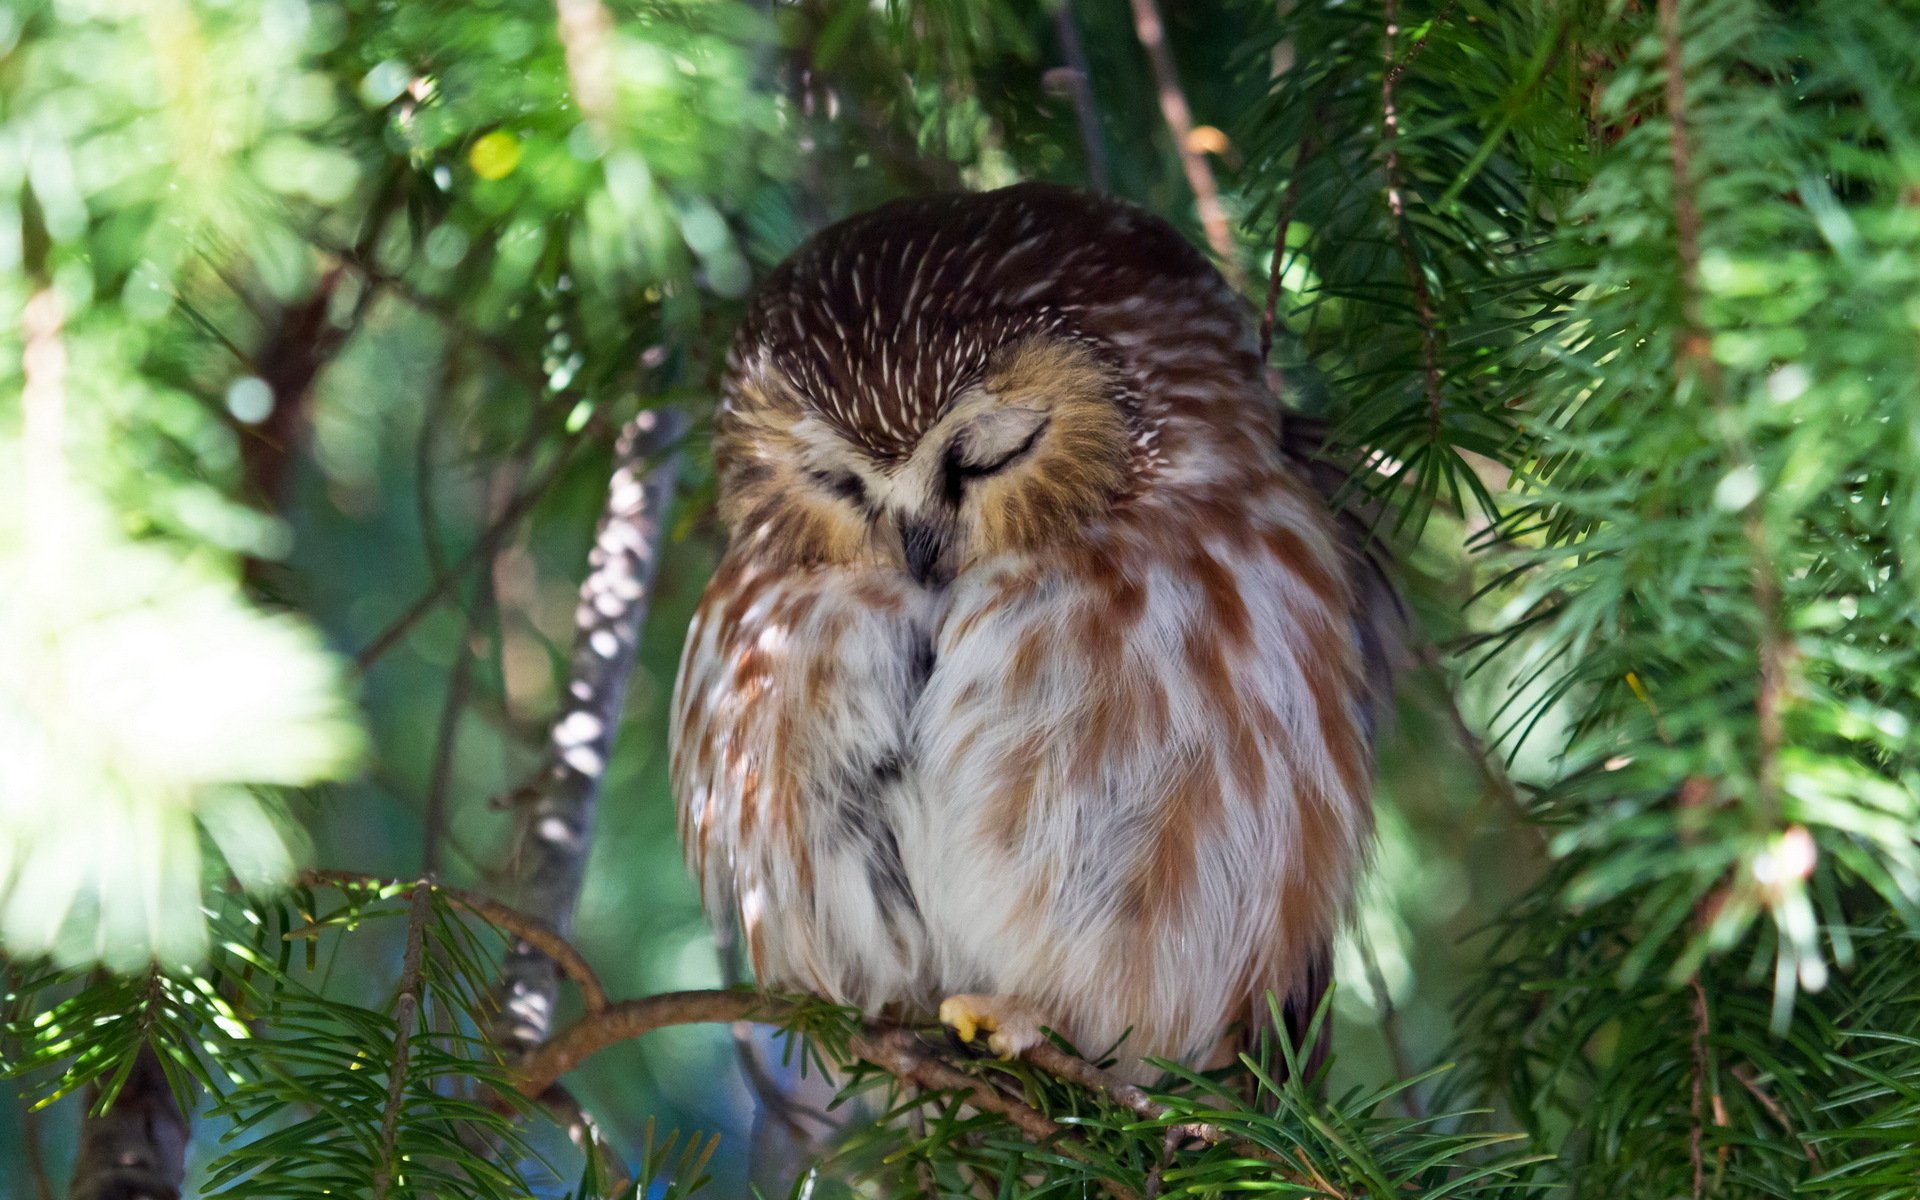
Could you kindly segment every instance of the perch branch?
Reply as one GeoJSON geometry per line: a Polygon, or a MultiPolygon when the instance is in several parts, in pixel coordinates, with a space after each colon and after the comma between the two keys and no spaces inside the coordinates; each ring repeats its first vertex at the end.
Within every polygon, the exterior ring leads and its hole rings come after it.
{"type": "MultiPolygon", "coordinates": [[[[665,514],[677,471],[671,455],[648,471],[648,461],[681,439],[686,423],[679,413],[653,409],[636,415],[622,432],[615,448],[616,465],[575,616],[575,641],[566,698],[551,735],[553,763],[545,785],[525,811],[524,835],[527,852],[524,910],[564,939],[569,930],[585,867],[595,809],[652,594],[652,583],[666,529],[665,514]]],[[[500,1044],[524,1052],[545,1040],[550,1030],[557,981],[554,962],[538,944],[522,939],[510,947],[500,983],[501,1009],[495,1032],[500,1044]]]]}

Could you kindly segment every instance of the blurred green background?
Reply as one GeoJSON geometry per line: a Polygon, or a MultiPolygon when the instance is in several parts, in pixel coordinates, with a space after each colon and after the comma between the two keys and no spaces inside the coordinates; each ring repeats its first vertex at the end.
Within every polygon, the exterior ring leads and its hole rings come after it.
{"type": "MultiPolygon", "coordinates": [[[[284,875],[292,862],[403,876],[420,873],[432,842],[444,880],[505,893],[513,875],[517,813],[502,800],[538,773],[564,673],[573,606],[619,423],[642,407],[680,406],[695,418],[654,605],[601,807],[576,937],[616,997],[719,984],[721,967],[680,858],[665,777],[666,704],[686,620],[716,556],[703,423],[720,354],[750,284],[823,223],[898,193],[1039,178],[1106,185],[1205,241],[1129,5],[828,1],[16,0],[0,8],[0,312],[0,399],[0,747],[96,744],[167,708],[207,746],[124,746],[126,787],[100,791],[72,755],[0,775],[0,866],[10,947],[79,962],[193,954],[201,878],[284,875]],[[180,632],[146,640],[141,670],[88,660],[69,634],[84,612],[117,612],[133,576],[157,603],[182,599],[180,632]],[[362,671],[353,661],[448,572],[519,497],[526,505],[480,571],[460,572],[431,611],[362,671]],[[256,731],[228,704],[199,711],[192,678],[212,693],[241,678],[259,692],[256,731]],[[34,887],[34,867],[100,882],[102,900],[75,882],[61,903],[34,887]],[[63,512],[55,544],[19,515],[63,512]],[[93,862],[118,828],[134,830],[116,858],[93,862]]],[[[1461,737],[1481,725],[1505,679],[1476,678],[1455,710],[1433,669],[1417,668],[1383,755],[1382,836],[1357,939],[1340,950],[1336,1088],[1428,1066],[1451,1039],[1450,1005],[1476,958],[1471,935],[1535,878],[1541,849],[1461,737]]],[[[1238,130],[1294,53],[1267,5],[1166,0],[1167,39],[1237,237],[1230,251],[1258,303],[1271,258],[1277,147],[1243,143],[1238,130]]],[[[722,1195],[739,1190],[751,1106],[724,1029],[667,1029],[597,1056],[573,1082],[616,1146],[633,1146],[645,1122],[722,1132],[722,1195]]],[[[1319,296],[1309,254],[1285,272],[1277,356],[1296,405],[1326,406],[1321,364],[1372,338],[1406,339],[1360,300],[1319,296]]],[[[1442,505],[1414,547],[1415,605],[1437,638],[1465,633],[1457,612],[1478,581],[1461,548],[1483,519],[1442,505]]],[[[80,1116],[72,1098],[36,1114],[0,1105],[0,1194],[34,1197],[32,1162],[64,1179],[80,1116]]],[[[356,938],[328,969],[332,985],[374,1004],[393,985],[397,940],[356,938]]],[[[1287,243],[1303,247],[1316,231],[1312,196],[1293,214],[1287,243]]],[[[205,1164],[221,1125],[202,1121],[190,1162],[205,1164]]],[[[1522,747],[1516,779],[1549,775],[1522,747]]]]}

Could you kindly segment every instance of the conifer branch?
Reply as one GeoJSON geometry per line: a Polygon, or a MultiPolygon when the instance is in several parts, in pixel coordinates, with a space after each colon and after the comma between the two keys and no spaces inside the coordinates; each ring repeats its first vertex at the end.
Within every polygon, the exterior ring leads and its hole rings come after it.
{"type": "Polygon", "coordinates": [[[1429,436],[1438,441],[1443,403],[1440,366],[1438,321],[1430,289],[1408,230],[1399,148],[1400,132],[1396,83],[1404,64],[1396,62],[1399,11],[1398,0],[1383,0],[1384,43],[1381,94],[1385,186],[1393,234],[1413,295],[1421,335],[1425,393],[1428,405],[1429,436]]]}
{"type": "Polygon", "coordinates": [[[374,1200],[385,1200],[392,1188],[398,1164],[396,1152],[400,1121],[405,1102],[406,1082],[412,1054],[412,1038],[424,987],[424,935],[430,908],[429,894],[426,888],[415,888],[411,896],[400,985],[393,1016],[396,1026],[395,1042],[379,1134],[380,1149],[375,1165],[372,1194],[374,1200]]]}
{"type": "Polygon", "coordinates": [[[536,918],[478,893],[433,881],[399,879],[338,870],[309,870],[300,875],[304,885],[390,888],[408,897],[421,890],[431,890],[494,926],[539,949],[556,963],[562,973],[580,989],[583,1009],[594,1014],[608,1007],[608,996],[596,972],[572,944],[536,918]]]}

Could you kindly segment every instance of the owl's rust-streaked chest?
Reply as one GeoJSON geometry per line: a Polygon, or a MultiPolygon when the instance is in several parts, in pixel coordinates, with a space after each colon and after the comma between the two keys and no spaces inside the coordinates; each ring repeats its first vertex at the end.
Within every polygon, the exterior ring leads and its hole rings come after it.
{"type": "Polygon", "coordinates": [[[1297,488],[1255,485],[1185,510],[1188,537],[1161,536],[1150,512],[1061,556],[1012,555],[974,567],[937,592],[880,570],[757,571],[733,554],[716,577],[691,634],[675,697],[674,778],[690,860],[718,919],[738,922],[763,985],[813,991],[872,1010],[893,1002],[924,1008],[948,992],[991,991],[1036,996],[1088,1045],[1134,1026],[1141,1054],[1197,1055],[1265,987],[1285,988],[1336,926],[1368,832],[1366,754],[1345,577],[1329,524],[1297,488]]]}

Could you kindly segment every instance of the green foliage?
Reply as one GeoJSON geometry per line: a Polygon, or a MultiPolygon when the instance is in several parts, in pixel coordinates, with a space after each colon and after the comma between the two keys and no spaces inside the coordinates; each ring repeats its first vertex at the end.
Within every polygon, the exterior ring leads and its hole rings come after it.
{"type": "MultiPolygon", "coordinates": [[[[971,0],[250,2],[63,0],[0,11],[0,578],[34,581],[0,593],[0,940],[10,957],[7,1070],[34,1100],[116,1089],[145,1045],[200,1108],[204,1195],[449,1194],[679,1195],[738,1186],[741,1138],[657,1137],[651,1123],[737,1124],[718,1042],[662,1042],[568,1078],[608,1136],[584,1154],[515,1095],[485,1039],[498,938],[431,895],[415,918],[394,889],[270,893],[302,856],[411,875],[430,847],[464,880],[511,862],[510,819],[479,803],[536,771],[611,427],[647,404],[703,404],[750,282],[823,222],[904,191],[1081,176],[1086,163],[1052,7],[971,0]],[[325,646],[358,652],[359,722],[325,646]],[[364,779],[298,793],[361,762],[364,779]]],[[[1024,1067],[967,1066],[1069,1129],[1044,1147],[951,1096],[912,1096],[850,1057],[853,1016],[823,1003],[793,1010],[790,1062],[814,1074],[841,1064],[848,1122],[794,1194],[1132,1194],[1906,1196],[1919,1169],[1920,639],[1912,568],[1920,547],[1920,71],[1912,7],[1850,0],[1490,5],[1474,0],[1159,3],[1196,118],[1233,134],[1213,163],[1251,275],[1277,277],[1275,362],[1292,401],[1374,456],[1353,481],[1408,566],[1409,597],[1457,678],[1412,688],[1383,789],[1386,879],[1342,954],[1341,1064],[1325,1096],[1271,1075],[1249,1099],[1214,1078],[1176,1074],[1151,1120],[1024,1067]],[[1197,1119],[1230,1133],[1226,1144],[1166,1146],[1166,1126],[1197,1119]],[[1495,743],[1501,766],[1443,750],[1462,730],[1495,743]],[[1374,1061],[1372,1018],[1414,1061],[1374,1061]],[[1488,936],[1445,956],[1433,945],[1477,922],[1488,936]],[[1460,1068],[1382,1083],[1441,1058],[1460,1068]]],[[[663,796],[659,694],[714,541],[696,466],[616,769],[577,937],[620,995],[715,983],[663,796]]],[[[1126,6],[1075,4],[1114,188],[1198,229],[1126,6]]]]}

